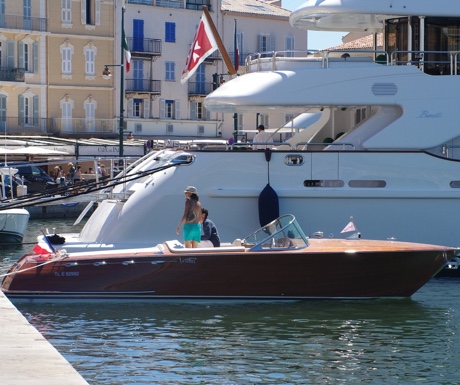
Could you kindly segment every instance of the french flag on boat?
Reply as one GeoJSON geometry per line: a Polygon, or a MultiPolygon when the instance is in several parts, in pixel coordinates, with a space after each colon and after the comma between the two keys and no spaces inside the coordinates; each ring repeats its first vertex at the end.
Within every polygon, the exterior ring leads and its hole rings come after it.
{"type": "Polygon", "coordinates": [[[53,253],[56,251],[49,239],[43,231],[42,230],[43,236],[44,244],[40,242],[36,245],[34,246],[33,251],[36,254],[48,254],[53,253]]]}
{"type": "Polygon", "coordinates": [[[49,248],[45,247],[41,247],[47,245],[36,244],[33,248],[33,252],[36,254],[50,254],[51,252],[52,251],[47,249],[49,248]]]}

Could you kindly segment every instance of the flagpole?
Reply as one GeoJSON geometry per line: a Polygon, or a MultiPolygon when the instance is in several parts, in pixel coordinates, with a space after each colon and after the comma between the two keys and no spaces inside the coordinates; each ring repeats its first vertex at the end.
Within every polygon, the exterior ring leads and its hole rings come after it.
{"type": "MultiPolygon", "coordinates": [[[[238,20],[234,19],[234,69],[238,68],[239,54],[238,50],[237,37],[237,21],[238,20]]],[[[237,143],[238,139],[238,114],[235,112],[233,116],[234,124],[234,142],[237,143]]]]}
{"type": "Polygon", "coordinates": [[[121,62],[120,69],[120,93],[119,130],[119,167],[124,166],[123,163],[124,150],[123,145],[124,117],[124,54],[125,56],[124,49],[124,23],[125,3],[126,2],[122,1],[121,16],[121,55],[120,64],[121,62]]]}
{"type": "Polygon", "coordinates": [[[233,65],[229,55],[223,44],[219,34],[213,22],[206,5],[202,5],[203,11],[211,29],[217,44],[227,68],[229,73],[232,77],[236,76],[236,71],[233,65]]]}

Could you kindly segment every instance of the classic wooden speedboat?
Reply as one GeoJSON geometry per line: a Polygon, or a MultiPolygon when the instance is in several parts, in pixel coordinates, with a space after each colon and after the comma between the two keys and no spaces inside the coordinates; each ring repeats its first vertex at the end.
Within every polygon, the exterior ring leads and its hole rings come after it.
{"type": "Polygon", "coordinates": [[[381,241],[357,239],[308,239],[293,216],[289,214],[282,216],[243,239],[217,248],[185,248],[178,240],[168,241],[149,248],[67,253],[62,250],[45,254],[29,254],[20,259],[10,270],[2,282],[2,290],[12,300],[37,300],[54,301],[60,299],[86,300],[103,299],[176,299],[187,300],[202,299],[285,300],[313,298],[352,298],[409,297],[435,275],[455,253],[455,249],[441,246],[391,241],[381,241]]]}

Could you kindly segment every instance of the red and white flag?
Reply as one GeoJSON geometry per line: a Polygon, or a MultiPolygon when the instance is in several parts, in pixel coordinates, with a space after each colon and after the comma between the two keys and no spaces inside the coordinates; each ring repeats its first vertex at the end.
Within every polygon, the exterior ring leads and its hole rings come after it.
{"type": "Polygon", "coordinates": [[[356,231],[356,228],[353,222],[354,221],[350,221],[344,228],[341,232],[342,233],[350,232],[352,231],[356,231]]]}
{"type": "Polygon", "coordinates": [[[181,78],[181,83],[184,84],[195,72],[201,63],[218,48],[217,42],[214,36],[204,13],[203,13],[194,39],[191,46],[181,78]]]}

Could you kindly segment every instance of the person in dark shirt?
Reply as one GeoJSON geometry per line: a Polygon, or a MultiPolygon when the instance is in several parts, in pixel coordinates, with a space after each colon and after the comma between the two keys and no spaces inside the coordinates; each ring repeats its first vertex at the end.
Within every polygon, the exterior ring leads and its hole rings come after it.
{"type": "Polygon", "coordinates": [[[202,228],[203,231],[201,237],[200,247],[220,247],[220,240],[219,235],[217,229],[215,225],[212,221],[208,219],[208,210],[202,207],[202,215],[203,219],[202,228]]]}

